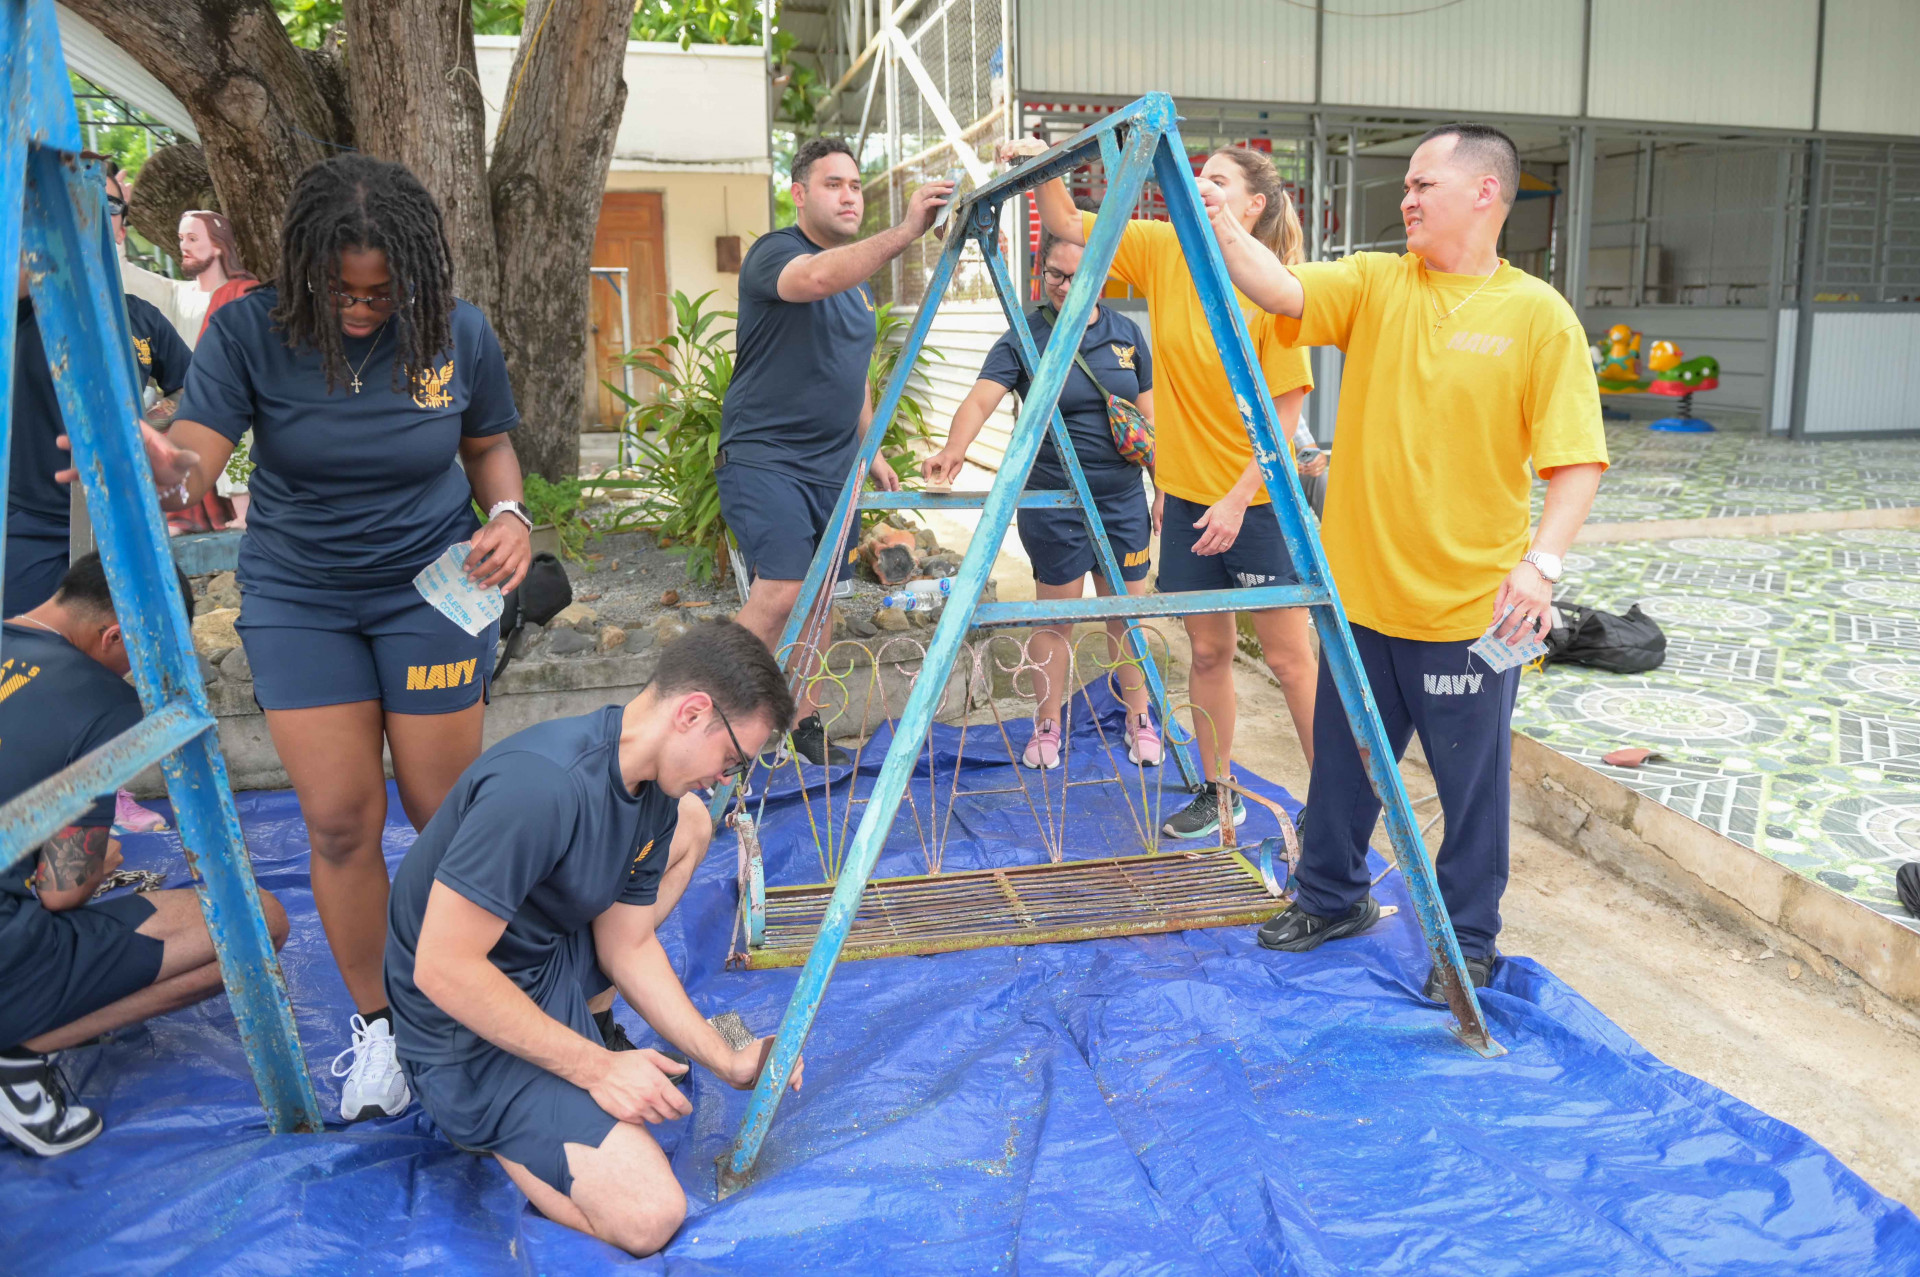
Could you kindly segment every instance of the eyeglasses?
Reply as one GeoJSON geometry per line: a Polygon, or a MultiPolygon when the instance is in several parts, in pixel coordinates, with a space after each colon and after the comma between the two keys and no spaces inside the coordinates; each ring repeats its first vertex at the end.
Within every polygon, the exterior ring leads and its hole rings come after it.
{"type": "Polygon", "coordinates": [[[1050,286],[1059,287],[1070,285],[1074,278],[1076,273],[1063,272],[1051,267],[1046,267],[1043,273],[1046,281],[1050,286]]]}
{"type": "Polygon", "coordinates": [[[730,782],[741,779],[751,768],[755,759],[744,750],[733,731],[727,718],[717,701],[711,701],[714,711],[721,720],[734,750],[737,761],[726,768],[722,773],[723,780],[730,782]]]}
{"type": "Polygon", "coordinates": [[[128,201],[110,193],[105,196],[106,205],[111,216],[124,217],[128,210],[128,201]]]}
{"type": "Polygon", "coordinates": [[[375,311],[391,311],[397,306],[397,298],[391,293],[360,295],[329,286],[328,293],[337,309],[347,309],[357,305],[363,305],[375,311]]]}

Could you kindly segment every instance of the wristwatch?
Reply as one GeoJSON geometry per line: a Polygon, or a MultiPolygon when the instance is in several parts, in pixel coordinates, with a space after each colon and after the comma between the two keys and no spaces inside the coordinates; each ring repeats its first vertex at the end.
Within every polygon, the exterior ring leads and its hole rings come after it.
{"type": "Polygon", "coordinates": [[[1563,561],[1559,556],[1539,551],[1529,551],[1523,557],[1523,561],[1534,566],[1549,584],[1557,584],[1563,574],[1563,561]]]}
{"type": "Polygon", "coordinates": [[[496,518],[503,512],[510,513],[521,521],[530,531],[534,525],[532,520],[524,505],[518,501],[504,500],[494,504],[488,511],[489,520],[496,518]]]}

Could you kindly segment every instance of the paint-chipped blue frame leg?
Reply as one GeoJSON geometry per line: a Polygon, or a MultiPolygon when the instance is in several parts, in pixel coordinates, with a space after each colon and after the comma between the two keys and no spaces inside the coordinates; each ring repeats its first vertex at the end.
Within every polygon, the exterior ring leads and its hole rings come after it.
{"type": "MultiPolygon", "coordinates": [[[[141,725],[69,770],[0,808],[0,827],[22,836],[77,817],[97,791],[61,782],[126,777],[157,760],[163,772],[239,1030],[272,1130],[319,1130],[322,1122],[239,826],[153,484],[135,423],[139,412],[124,299],[111,259],[103,192],[84,162],[51,0],[0,0],[0,53],[9,86],[8,136],[18,127],[27,141],[24,163],[9,166],[0,180],[0,250],[18,234],[38,322],[131,660],[133,678],[148,716],[141,725]]],[[[10,447],[11,397],[0,398],[0,456],[10,447]]],[[[10,141],[3,154],[19,158],[10,141]]]]}
{"type": "MultiPolygon", "coordinates": [[[[732,1148],[718,1159],[719,1191],[724,1195],[742,1186],[757,1158],[835,966],[945,687],[944,677],[921,677],[915,682],[853,838],[834,891],[732,1148]]],[[[1039,359],[1033,381],[944,610],[936,624],[922,670],[951,670],[991,569],[1071,365],[1074,343],[1055,341],[1039,359]]],[[[1058,321],[1066,332],[1085,327],[1126,218],[1143,185],[1157,132],[1141,129],[1131,141],[1121,167],[1113,213],[1098,216],[1086,255],[1095,265],[1072,284],[1058,321]]],[[[922,337],[947,283],[939,271],[916,323],[916,336],[922,337]]],[[[957,241],[942,256],[943,267],[958,259],[957,241]]],[[[1158,110],[1170,120],[1170,101],[1160,98],[1158,110]]],[[[898,395],[890,393],[882,409],[889,414],[898,395]]],[[[842,495],[843,504],[854,498],[853,484],[842,495]]],[[[911,359],[902,359],[900,373],[911,367],[911,359]]],[[[910,335],[909,356],[919,348],[910,335]]],[[[877,410],[876,426],[886,418],[877,410]]]]}
{"type": "Polygon", "coordinates": [[[1303,512],[1308,509],[1254,354],[1243,315],[1233,295],[1176,126],[1170,125],[1155,156],[1155,167],[1168,212],[1188,261],[1194,264],[1193,277],[1293,561],[1304,583],[1323,591],[1326,600],[1312,610],[1322,641],[1322,659],[1327,661],[1372,785],[1383,807],[1393,848],[1455,1023],[1453,1031],[1467,1046],[1488,1057],[1505,1053],[1490,1035],[1473,989],[1424,844],[1317,536],[1312,533],[1303,512]]]}

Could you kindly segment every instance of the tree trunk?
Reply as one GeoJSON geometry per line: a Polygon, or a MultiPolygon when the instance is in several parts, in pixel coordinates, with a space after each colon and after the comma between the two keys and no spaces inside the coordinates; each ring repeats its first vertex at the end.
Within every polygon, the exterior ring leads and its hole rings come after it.
{"type": "Polygon", "coordinates": [[[294,47],[268,0],[67,0],[69,7],[96,26],[165,85],[189,110],[202,137],[208,169],[223,212],[233,221],[243,258],[257,274],[272,275],[278,268],[280,227],[287,199],[298,173],[353,137],[345,102],[327,95],[326,77],[312,56],[294,47]]]}
{"type": "Polygon", "coordinates": [[[498,276],[493,218],[485,171],[483,104],[477,80],[470,5],[464,0],[433,0],[404,4],[386,0],[348,0],[343,12],[348,76],[357,141],[365,153],[406,165],[437,200],[444,216],[458,294],[492,316],[498,311],[498,276]]]}
{"type": "Polygon", "coordinates": [[[577,474],[585,376],[591,256],[606,177],[626,95],[622,71],[632,0],[530,0],[501,116],[489,177],[499,264],[501,304],[495,316],[523,423],[514,440],[524,468],[557,479],[577,474]]]}

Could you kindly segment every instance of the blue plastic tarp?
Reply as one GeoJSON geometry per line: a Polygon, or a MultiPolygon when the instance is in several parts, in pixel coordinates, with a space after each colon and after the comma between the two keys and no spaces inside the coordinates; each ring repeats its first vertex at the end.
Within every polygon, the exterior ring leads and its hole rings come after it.
{"type": "MultiPolygon", "coordinates": [[[[64,1057],[85,1101],[104,1110],[108,1131],[85,1150],[48,1162],[0,1151],[0,1271],[30,1274],[440,1272],[799,1272],[1697,1274],[1888,1274],[1920,1271],[1920,1220],[1873,1190],[1806,1135],[1656,1060],[1537,963],[1510,957],[1482,1000],[1506,1056],[1485,1061],[1450,1037],[1446,1012],[1419,997],[1428,961],[1396,873],[1378,891],[1402,911],[1364,936],[1300,956],[1266,953],[1240,928],[842,964],[806,1048],[805,1090],[783,1103],[749,1189],[716,1204],[713,1165],[737,1131],[747,1098],[699,1071],[692,1117],[655,1129],[689,1198],[690,1218],[664,1254],[641,1262],[536,1216],[492,1161],[454,1151],[419,1111],[309,1136],[269,1136],[223,998],[64,1057]]],[[[243,795],[241,809],[260,882],[287,906],[294,932],[283,956],[311,1068],[330,1113],[338,1101],[329,1066],[351,1012],[311,905],[305,833],[291,794],[243,795]]],[[[697,1005],[772,1032],[796,972],[728,972],[724,965],[735,908],[735,848],[719,838],[663,937],[697,1005]]],[[[945,865],[1032,863],[1045,858],[1032,812],[1017,793],[957,804],[945,865]]],[[[819,880],[804,804],[781,782],[764,805],[769,878],[774,884],[819,880]]],[[[1132,820],[1112,788],[1075,787],[1068,855],[1126,852],[1132,820]]],[[[998,737],[976,728],[966,743],[962,786],[981,790],[1015,783],[998,737]]],[[[128,864],[185,873],[177,843],[162,834],[128,840],[128,864]]],[[[903,806],[881,872],[922,872],[920,841],[903,806]]],[[[940,792],[955,770],[956,732],[936,729],[940,792]]],[[[413,837],[392,801],[386,848],[396,862],[413,837]]],[[[1085,713],[1075,737],[1081,759],[1096,751],[1085,713]]],[[[1257,807],[1242,836],[1272,832],[1272,818],[1257,807]]],[[[925,779],[916,793],[923,814],[935,808],[925,779]]]]}

